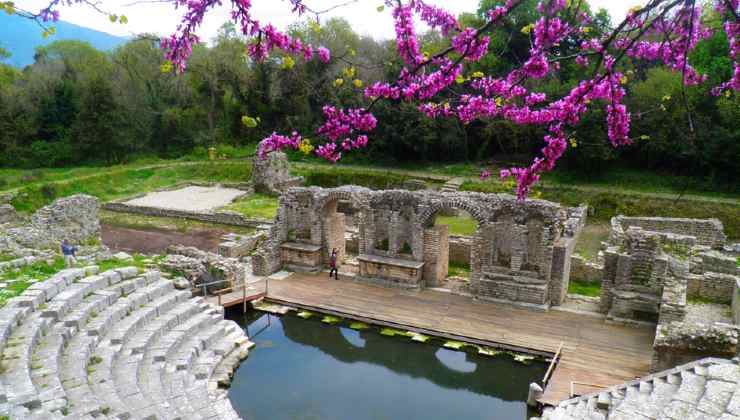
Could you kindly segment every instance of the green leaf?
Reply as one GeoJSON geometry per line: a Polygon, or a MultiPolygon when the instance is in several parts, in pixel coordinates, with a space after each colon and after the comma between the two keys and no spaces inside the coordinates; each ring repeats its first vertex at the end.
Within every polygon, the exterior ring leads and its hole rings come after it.
{"type": "Polygon", "coordinates": [[[322,322],[329,324],[336,324],[340,322],[341,322],[341,318],[335,316],[327,315],[323,317],[322,322]]]}
{"type": "Polygon", "coordinates": [[[109,20],[114,23],[118,20],[118,16],[114,14],[110,14],[112,15],[109,15],[109,20]]]}
{"type": "Polygon", "coordinates": [[[286,70],[289,70],[293,68],[295,64],[295,62],[292,57],[288,56],[284,56],[282,60],[282,68],[286,70]]]}
{"type": "Polygon", "coordinates": [[[258,122],[255,118],[248,116],[244,115],[241,120],[243,124],[249,128],[253,128],[257,127],[258,123],[258,122]]]}
{"type": "Polygon", "coordinates": [[[465,343],[457,341],[447,341],[444,343],[444,347],[456,350],[460,350],[464,345],[465,347],[465,343]]]}
{"type": "Polygon", "coordinates": [[[307,319],[315,315],[315,313],[308,311],[300,311],[302,312],[298,312],[297,315],[298,316],[304,319],[307,319]]]}
{"type": "Polygon", "coordinates": [[[385,8],[385,6],[383,5],[379,5],[381,6],[378,6],[376,10],[379,12],[383,12],[385,8]]]}
{"type": "Polygon", "coordinates": [[[363,330],[368,329],[371,327],[367,324],[362,322],[352,322],[349,327],[352,329],[357,330],[363,330]]]}
{"type": "Polygon", "coordinates": [[[122,24],[127,24],[128,22],[128,18],[124,15],[123,15],[119,18],[119,22],[122,24]]]}

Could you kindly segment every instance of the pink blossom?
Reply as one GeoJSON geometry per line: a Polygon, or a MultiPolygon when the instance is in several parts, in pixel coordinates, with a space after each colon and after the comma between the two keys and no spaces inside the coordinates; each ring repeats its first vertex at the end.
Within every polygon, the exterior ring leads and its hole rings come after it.
{"type": "Polygon", "coordinates": [[[331,59],[331,55],[329,50],[325,47],[324,46],[320,46],[317,50],[318,55],[320,59],[323,63],[329,63],[331,59]]]}

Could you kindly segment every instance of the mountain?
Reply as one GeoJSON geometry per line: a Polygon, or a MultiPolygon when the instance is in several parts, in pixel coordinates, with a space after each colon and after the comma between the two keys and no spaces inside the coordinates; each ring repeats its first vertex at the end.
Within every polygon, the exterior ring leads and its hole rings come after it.
{"type": "Polygon", "coordinates": [[[99,50],[111,50],[128,41],[128,39],[62,21],[55,22],[56,34],[44,39],[42,35],[43,31],[36,22],[16,15],[9,15],[4,12],[0,12],[0,46],[12,54],[9,59],[2,62],[21,68],[32,63],[36,47],[46,45],[58,40],[77,40],[86,41],[99,50]]]}

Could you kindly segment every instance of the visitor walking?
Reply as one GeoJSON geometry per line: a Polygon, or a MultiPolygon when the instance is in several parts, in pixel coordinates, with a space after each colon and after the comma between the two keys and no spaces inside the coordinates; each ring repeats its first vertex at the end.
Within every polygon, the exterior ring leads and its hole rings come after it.
{"type": "Polygon", "coordinates": [[[333,248],[332,251],[330,258],[330,271],[329,275],[331,279],[332,275],[332,272],[337,280],[338,280],[337,259],[337,252],[336,248],[333,248]]]}
{"type": "Polygon", "coordinates": [[[69,243],[67,239],[63,239],[61,245],[61,250],[64,260],[66,267],[71,267],[77,263],[75,255],[77,249],[69,243]]]}

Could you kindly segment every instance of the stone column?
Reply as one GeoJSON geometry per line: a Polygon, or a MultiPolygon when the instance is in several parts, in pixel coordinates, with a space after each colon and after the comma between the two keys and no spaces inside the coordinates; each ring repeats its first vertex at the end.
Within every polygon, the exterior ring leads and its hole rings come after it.
{"type": "Polygon", "coordinates": [[[448,226],[440,225],[424,230],[424,245],[423,260],[425,264],[423,270],[423,278],[427,286],[440,286],[448,274],[449,254],[449,239],[448,226]]]}
{"type": "Polygon", "coordinates": [[[526,225],[515,224],[513,227],[513,233],[511,243],[511,259],[510,268],[515,271],[519,271],[526,260],[527,254],[527,241],[528,229],[526,225]]]}

